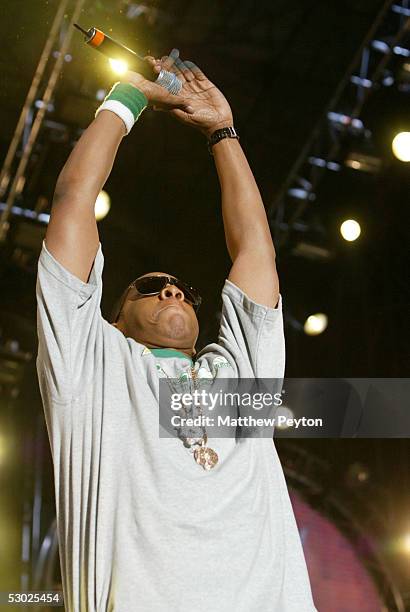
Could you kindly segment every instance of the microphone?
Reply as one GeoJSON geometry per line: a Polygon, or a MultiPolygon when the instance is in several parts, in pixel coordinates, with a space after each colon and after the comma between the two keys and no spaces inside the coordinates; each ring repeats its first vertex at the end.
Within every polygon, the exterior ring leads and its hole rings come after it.
{"type": "Polygon", "coordinates": [[[168,90],[172,94],[177,95],[180,91],[182,87],[182,83],[174,73],[162,69],[159,74],[155,73],[151,65],[143,57],[119,42],[114,40],[97,28],[92,27],[88,30],[84,30],[81,26],[75,23],[74,27],[84,34],[86,43],[109,58],[126,62],[129,67],[137,72],[148,80],[152,81],[168,90]]]}

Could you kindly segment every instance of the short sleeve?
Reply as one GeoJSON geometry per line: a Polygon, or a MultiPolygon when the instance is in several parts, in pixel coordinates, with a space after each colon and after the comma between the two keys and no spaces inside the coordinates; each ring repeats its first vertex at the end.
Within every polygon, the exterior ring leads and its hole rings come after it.
{"type": "Polygon", "coordinates": [[[77,391],[77,387],[91,376],[96,345],[102,328],[102,318],[100,306],[102,291],[102,275],[104,260],[100,242],[87,284],[72,274],[50,254],[44,240],[38,263],[38,268],[36,288],[37,306],[37,325],[38,343],[37,366],[40,388],[49,398],[60,401],[70,400],[77,391]]]}
{"type": "Polygon", "coordinates": [[[285,345],[282,309],[282,298],[281,294],[276,308],[271,308],[258,304],[251,299],[238,287],[227,279],[222,291],[222,312],[219,335],[218,344],[230,357],[234,365],[237,375],[244,378],[283,378],[285,367],[285,345]]]}

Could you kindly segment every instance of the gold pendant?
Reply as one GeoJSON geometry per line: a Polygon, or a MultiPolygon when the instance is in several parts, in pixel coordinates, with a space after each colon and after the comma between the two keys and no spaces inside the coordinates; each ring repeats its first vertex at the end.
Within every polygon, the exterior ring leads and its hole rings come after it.
{"type": "Polygon", "coordinates": [[[218,460],[218,456],[216,452],[211,448],[204,446],[202,446],[194,451],[194,457],[197,463],[202,466],[205,470],[209,471],[217,464],[218,460]]]}
{"type": "Polygon", "coordinates": [[[195,446],[199,446],[203,444],[203,438],[186,438],[184,442],[184,446],[192,453],[194,452],[195,448],[195,446]]]}
{"type": "Polygon", "coordinates": [[[206,445],[207,441],[207,434],[205,431],[202,437],[191,437],[185,438],[184,442],[183,442],[185,447],[189,449],[192,454],[195,450],[194,446],[202,446],[206,445]]]}

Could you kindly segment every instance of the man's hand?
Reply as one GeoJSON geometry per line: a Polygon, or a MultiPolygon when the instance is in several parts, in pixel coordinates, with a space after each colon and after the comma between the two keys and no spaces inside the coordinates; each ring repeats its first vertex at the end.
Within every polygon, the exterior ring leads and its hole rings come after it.
{"type": "MultiPolygon", "coordinates": [[[[205,75],[200,68],[192,62],[180,60],[179,53],[174,57],[164,56],[160,62],[156,62],[156,68],[159,72],[161,67],[171,71],[181,80],[183,85],[179,95],[192,109],[191,113],[185,112],[182,108],[170,110],[170,113],[183,123],[195,127],[208,137],[217,129],[228,126],[233,125],[232,111],[228,102],[222,93],[205,75]]],[[[158,104],[154,104],[154,110],[169,110],[158,104]]]]}
{"type": "MultiPolygon", "coordinates": [[[[188,116],[193,112],[189,101],[185,96],[172,94],[163,87],[153,82],[146,79],[137,72],[128,71],[121,80],[133,85],[144,93],[151,105],[157,105],[164,109],[169,110],[176,109],[188,116]]],[[[180,52],[176,49],[173,49],[168,57],[167,55],[163,62],[147,55],[144,59],[150,63],[155,73],[159,74],[162,68],[171,72],[175,62],[178,58],[180,52]]]]}

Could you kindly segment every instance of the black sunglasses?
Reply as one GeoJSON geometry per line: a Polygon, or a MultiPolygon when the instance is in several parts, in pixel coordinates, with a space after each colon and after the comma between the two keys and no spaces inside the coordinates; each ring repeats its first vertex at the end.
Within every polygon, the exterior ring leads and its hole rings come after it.
{"type": "Polygon", "coordinates": [[[134,280],[127,289],[119,307],[118,307],[114,322],[116,322],[126,299],[129,289],[134,288],[141,296],[148,296],[159,295],[164,288],[169,285],[173,285],[183,292],[185,299],[194,309],[197,313],[202,301],[202,298],[197,290],[183,281],[180,280],[175,277],[164,275],[166,276],[147,276],[134,280]]]}

